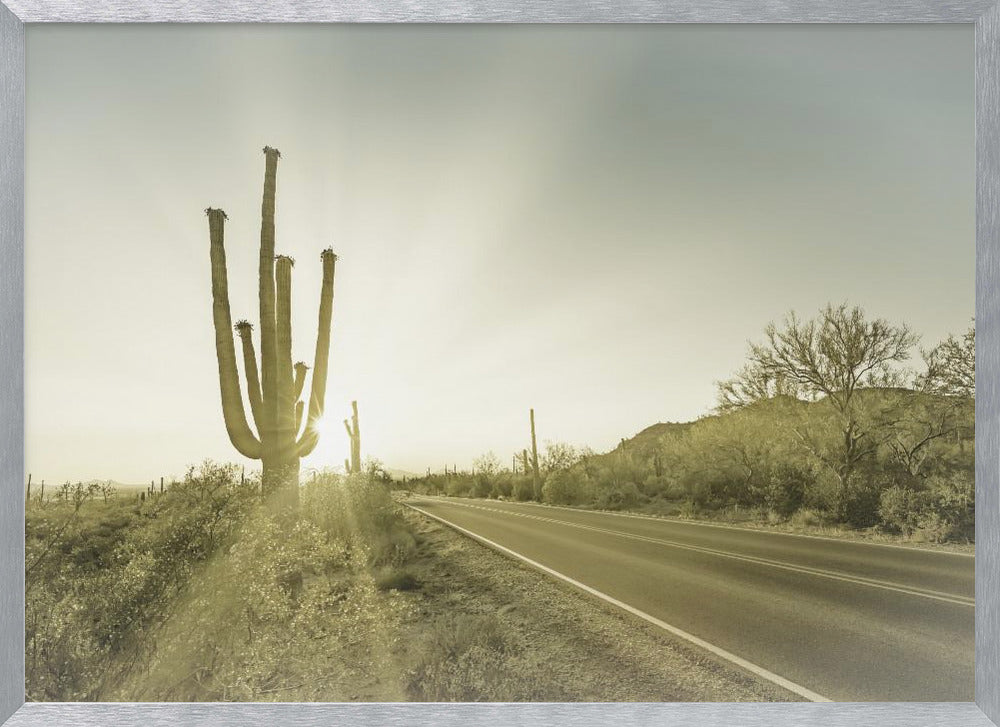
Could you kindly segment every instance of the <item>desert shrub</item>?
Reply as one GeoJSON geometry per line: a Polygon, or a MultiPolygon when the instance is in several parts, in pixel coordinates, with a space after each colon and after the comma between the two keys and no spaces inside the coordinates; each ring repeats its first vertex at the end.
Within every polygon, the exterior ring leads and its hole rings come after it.
{"type": "Polygon", "coordinates": [[[407,691],[410,699],[416,701],[494,701],[501,702],[533,700],[543,697],[538,681],[530,676],[533,670],[525,667],[531,658],[531,652],[520,643],[515,633],[504,628],[496,618],[459,614],[440,618],[427,630],[420,652],[422,656],[419,662],[411,671],[407,691]]]}
{"type": "Polygon", "coordinates": [[[920,490],[896,486],[886,489],[881,498],[879,514],[886,528],[920,540],[935,542],[956,541],[972,541],[974,537],[975,516],[974,511],[974,481],[971,473],[958,471],[945,475],[931,475],[920,490]]]}
{"type": "Polygon", "coordinates": [[[819,527],[824,524],[824,520],[821,514],[812,509],[802,508],[791,515],[788,521],[789,524],[796,527],[819,527]]]}
{"type": "Polygon", "coordinates": [[[408,570],[404,568],[388,567],[375,575],[375,585],[380,590],[396,590],[405,591],[418,589],[420,586],[418,579],[408,570]]]}
{"type": "Polygon", "coordinates": [[[478,474],[471,478],[471,486],[469,492],[469,496],[476,498],[485,498],[489,496],[492,490],[492,477],[478,474]]]}
{"type": "Polygon", "coordinates": [[[663,476],[658,476],[654,474],[649,474],[642,483],[641,490],[644,496],[650,498],[659,497],[667,494],[669,486],[667,479],[663,476]]]}
{"type": "Polygon", "coordinates": [[[880,498],[879,515],[885,528],[891,531],[910,536],[919,525],[922,516],[927,504],[927,498],[926,493],[895,485],[885,489],[880,498]]]}
{"type": "Polygon", "coordinates": [[[234,533],[258,499],[259,482],[241,480],[235,467],[206,462],[160,496],[148,499],[140,505],[131,500],[81,501],[79,488],[70,488],[46,509],[31,512],[26,524],[26,690],[29,700],[87,700],[96,698],[117,672],[111,665],[140,659],[152,647],[146,637],[150,625],[164,615],[198,563],[208,558],[218,545],[234,533]]]}
{"type": "Polygon", "coordinates": [[[352,475],[348,477],[327,472],[300,490],[301,511],[303,518],[314,524],[330,539],[363,544],[369,565],[396,564],[405,562],[417,546],[412,533],[402,518],[399,508],[385,483],[364,475],[352,475]]]}
{"type": "Polygon", "coordinates": [[[463,475],[450,475],[447,479],[445,487],[445,492],[448,496],[457,497],[469,497],[473,488],[473,478],[463,475]]]}
{"type": "Polygon", "coordinates": [[[325,474],[300,490],[302,516],[295,521],[266,507],[254,510],[227,547],[195,575],[175,615],[155,632],[157,647],[149,662],[129,675],[114,696],[161,700],[207,700],[308,701],[318,699],[347,700],[346,684],[389,669],[400,621],[407,608],[394,591],[416,587],[415,579],[402,565],[416,544],[384,482],[367,475],[342,476],[325,474]]]}
{"type": "Polygon", "coordinates": [[[533,488],[533,482],[531,476],[520,475],[515,477],[514,481],[512,494],[515,500],[520,501],[527,501],[533,499],[534,495],[533,488]]]}
{"type": "Polygon", "coordinates": [[[879,508],[882,488],[880,478],[869,476],[859,475],[848,480],[843,487],[839,498],[837,514],[840,521],[854,528],[869,528],[879,523],[879,508]]]}
{"type": "Polygon", "coordinates": [[[677,513],[679,517],[689,519],[696,518],[702,513],[702,507],[696,500],[688,499],[681,502],[677,513]]]}
{"type": "Polygon", "coordinates": [[[358,671],[378,673],[386,667],[402,604],[381,594],[368,568],[368,548],[359,532],[344,540],[319,527],[314,520],[301,519],[291,525],[284,519],[261,509],[248,521],[233,546],[194,579],[182,609],[156,634],[158,646],[149,663],[124,684],[119,696],[136,695],[144,699],[202,701],[310,699],[317,693],[342,701],[349,696],[338,691],[338,686],[358,671]],[[299,692],[305,683],[315,692],[299,692]]]}
{"type": "Polygon", "coordinates": [[[553,471],[547,476],[542,489],[543,500],[547,503],[569,505],[581,505],[589,503],[593,500],[594,494],[593,487],[585,474],[576,470],[564,469],[553,471]]]}
{"type": "Polygon", "coordinates": [[[940,542],[947,540],[960,541],[974,541],[975,533],[975,487],[974,472],[959,470],[946,475],[931,476],[927,481],[930,504],[930,512],[936,522],[932,523],[931,515],[919,525],[922,530],[931,531],[934,525],[935,541],[940,542]]]}
{"type": "Polygon", "coordinates": [[[778,466],[768,474],[766,483],[761,494],[764,506],[781,517],[787,518],[799,509],[804,504],[806,492],[812,482],[812,478],[808,472],[793,465],[782,464],[778,466]]]}
{"type": "Polygon", "coordinates": [[[512,495],[514,483],[513,476],[509,473],[505,472],[497,475],[493,479],[489,496],[493,498],[500,498],[509,499],[512,495]]]}
{"type": "Polygon", "coordinates": [[[598,509],[615,510],[631,509],[637,507],[641,501],[641,494],[637,485],[633,482],[620,483],[598,491],[594,503],[598,509]]]}

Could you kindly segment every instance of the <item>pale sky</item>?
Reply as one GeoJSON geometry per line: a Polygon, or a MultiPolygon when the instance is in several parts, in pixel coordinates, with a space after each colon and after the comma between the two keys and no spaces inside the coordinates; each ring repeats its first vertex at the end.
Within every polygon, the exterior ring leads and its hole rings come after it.
{"type": "Polygon", "coordinates": [[[220,206],[229,214],[226,242],[233,318],[257,319],[256,274],[265,143],[281,150],[277,189],[277,250],[297,258],[293,281],[293,355],[313,364],[322,248],[332,246],[338,255],[327,409],[334,426],[304,466],[338,466],[349,452],[340,421],[359,400],[364,453],[409,472],[470,462],[489,449],[506,461],[528,441],[528,408],[535,407],[539,438],[605,449],[655,422],[696,419],[715,404],[715,383],[742,365],[748,341],[792,308],[809,316],[829,301],[861,304],[871,314],[911,324],[928,346],[967,327],[974,312],[974,150],[972,26],[367,26],[29,26],[27,41],[26,461],[37,482],[106,478],[135,483],[177,474],[205,458],[243,463],[224,432],[215,359],[206,206],[220,206]]]}

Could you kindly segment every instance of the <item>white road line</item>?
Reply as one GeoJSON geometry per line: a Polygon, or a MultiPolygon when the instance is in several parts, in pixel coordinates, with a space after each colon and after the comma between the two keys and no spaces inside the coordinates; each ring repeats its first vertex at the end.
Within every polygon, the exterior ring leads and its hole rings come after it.
{"type": "Polygon", "coordinates": [[[812,702],[831,702],[832,700],[802,686],[672,625],[615,598],[484,537],[413,505],[406,504],[408,507],[444,524],[485,545],[527,564],[628,612],[733,664],[757,676],[812,702]]]}
{"type": "MultiPolygon", "coordinates": [[[[581,508],[534,502],[518,502],[517,505],[564,510],[580,513],[588,513],[646,520],[698,527],[704,527],[778,536],[802,538],[834,542],[843,544],[889,548],[912,552],[968,558],[975,558],[975,553],[923,548],[913,546],[851,539],[800,533],[794,533],[735,525],[688,520],[674,517],[581,508]]],[[[428,495],[426,497],[442,499],[453,502],[455,498],[447,498],[442,496],[428,495]]]]}
{"type": "Polygon", "coordinates": [[[623,538],[652,543],[674,548],[713,555],[719,557],[762,565],[779,569],[891,591],[974,608],[975,600],[967,597],[903,584],[858,576],[754,556],[750,556],[648,536],[614,530],[498,508],[449,501],[449,503],[463,507],[559,524],[580,529],[618,536],[623,538]]]}

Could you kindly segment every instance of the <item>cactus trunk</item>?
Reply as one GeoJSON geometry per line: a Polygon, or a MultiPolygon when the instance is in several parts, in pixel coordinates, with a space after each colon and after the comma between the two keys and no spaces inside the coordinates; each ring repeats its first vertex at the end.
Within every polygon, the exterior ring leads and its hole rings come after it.
{"type": "Polygon", "coordinates": [[[277,161],[280,155],[274,148],[265,147],[265,174],[262,200],[259,260],[259,311],[261,334],[261,370],[264,422],[260,432],[263,451],[263,478],[265,489],[276,484],[273,480],[278,471],[276,431],[278,398],[276,375],[277,344],[275,338],[275,245],[275,202],[277,161]]]}
{"type": "MultiPolygon", "coordinates": [[[[276,435],[277,445],[276,459],[284,472],[283,480],[298,483],[298,456],[296,442],[294,385],[291,349],[291,275],[293,263],[290,257],[280,256],[276,259],[276,360],[275,373],[277,393],[276,435]]],[[[282,489],[288,500],[287,505],[293,507],[297,505],[297,486],[282,489]]]]}

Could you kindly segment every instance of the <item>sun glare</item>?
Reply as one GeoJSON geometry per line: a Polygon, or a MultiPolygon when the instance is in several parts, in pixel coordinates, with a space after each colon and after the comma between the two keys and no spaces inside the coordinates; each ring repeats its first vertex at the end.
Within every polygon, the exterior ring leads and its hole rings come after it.
{"type": "Polygon", "coordinates": [[[330,467],[334,468],[343,467],[345,457],[349,456],[350,446],[342,421],[328,415],[325,415],[316,421],[314,426],[319,436],[319,441],[315,449],[308,458],[309,462],[313,467],[322,468],[330,467]]]}

